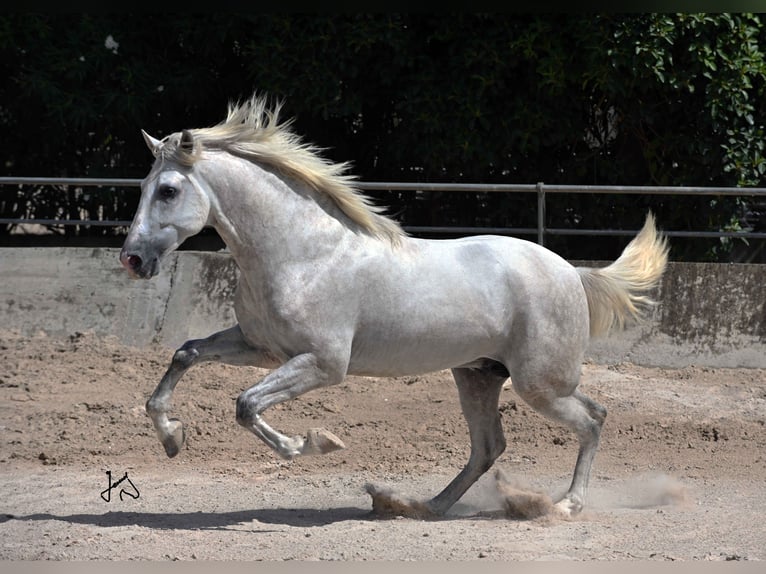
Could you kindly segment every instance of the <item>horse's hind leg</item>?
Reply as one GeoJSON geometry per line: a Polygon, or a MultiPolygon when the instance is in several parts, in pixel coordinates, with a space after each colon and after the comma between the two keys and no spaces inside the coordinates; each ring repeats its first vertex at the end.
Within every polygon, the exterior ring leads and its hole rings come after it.
{"type": "Polygon", "coordinates": [[[146,404],[147,414],[152,418],[157,434],[169,458],[177,455],[184,442],[184,433],[181,421],[168,418],[167,413],[170,409],[170,404],[173,391],[176,385],[186,371],[196,363],[210,361],[218,361],[234,365],[262,366],[263,367],[274,366],[274,360],[267,353],[253,348],[246,343],[238,325],[229,329],[218,332],[205,339],[187,341],[175,353],[169,367],[150,398],[146,404]]]}
{"type": "Polygon", "coordinates": [[[543,393],[527,394],[523,385],[518,385],[513,381],[518,393],[534,408],[547,417],[564,425],[576,433],[580,446],[571,484],[567,492],[555,506],[568,515],[574,515],[582,510],[587,492],[591,468],[599,443],[601,430],[607,413],[605,408],[575,389],[567,396],[553,396],[543,393]]]}
{"type": "Polygon", "coordinates": [[[459,474],[449,483],[447,487],[428,503],[429,508],[437,515],[442,515],[458,501],[463,495],[482,475],[488,471],[506,447],[499,410],[499,399],[503,384],[508,375],[504,367],[498,363],[492,363],[481,369],[458,368],[452,371],[457,385],[462,411],[467,422],[470,434],[471,450],[468,462],[459,474]]]}

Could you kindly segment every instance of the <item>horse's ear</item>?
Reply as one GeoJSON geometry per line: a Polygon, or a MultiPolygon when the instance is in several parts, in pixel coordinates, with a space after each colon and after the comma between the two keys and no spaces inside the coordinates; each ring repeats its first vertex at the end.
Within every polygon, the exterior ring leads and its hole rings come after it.
{"type": "Polygon", "coordinates": [[[158,153],[161,146],[161,141],[152,137],[146,132],[142,128],[141,132],[146,143],[153,155],[156,157],[158,153]]]}
{"type": "Polygon", "coordinates": [[[194,150],[194,139],[191,131],[187,130],[183,130],[181,133],[181,138],[179,143],[179,147],[187,153],[192,154],[194,150]]]}

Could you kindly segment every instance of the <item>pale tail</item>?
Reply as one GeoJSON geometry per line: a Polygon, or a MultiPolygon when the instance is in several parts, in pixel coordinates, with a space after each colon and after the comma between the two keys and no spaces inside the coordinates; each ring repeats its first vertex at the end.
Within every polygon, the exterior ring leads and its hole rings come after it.
{"type": "Polygon", "coordinates": [[[642,229],[628,245],[616,261],[604,268],[577,268],[586,292],[590,317],[590,333],[592,337],[605,334],[613,327],[621,329],[629,323],[640,321],[648,310],[656,304],[648,294],[658,283],[666,267],[668,256],[668,247],[666,239],[656,230],[653,216],[650,212],[642,229]]]}

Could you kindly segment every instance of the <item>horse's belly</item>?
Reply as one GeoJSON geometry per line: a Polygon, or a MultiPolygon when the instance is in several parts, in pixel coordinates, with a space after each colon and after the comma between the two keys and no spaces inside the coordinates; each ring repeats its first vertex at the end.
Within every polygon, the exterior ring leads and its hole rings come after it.
{"type": "Polygon", "coordinates": [[[348,370],[349,374],[364,376],[400,376],[422,374],[467,365],[483,358],[498,359],[505,340],[499,335],[491,336],[487,333],[474,333],[459,330],[451,332],[400,332],[394,337],[369,333],[364,337],[357,337],[352,347],[352,354],[348,370]]]}
{"type": "Polygon", "coordinates": [[[439,371],[473,363],[475,361],[454,362],[454,357],[436,357],[432,358],[412,357],[405,355],[401,356],[393,356],[385,360],[353,360],[349,366],[348,374],[358,376],[383,377],[393,377],[417,375],[439,371]]]}

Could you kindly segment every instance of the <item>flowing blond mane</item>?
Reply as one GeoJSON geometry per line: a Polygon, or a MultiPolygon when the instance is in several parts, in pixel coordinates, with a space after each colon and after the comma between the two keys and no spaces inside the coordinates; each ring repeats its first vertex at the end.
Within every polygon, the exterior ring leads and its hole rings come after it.
{"type": "Polygon", "coordinates": [[[349,163],[334,163],[320,156],[321,149],[306,143],[291,130],[292,120],[279,123],[280,103],[276,103],[272,109],[268,109],[266,98],[254,96],[241,104],[229,104],[227,118],[216,126],[187,130],[193,136],[194,146],[191,150],[181,144],[183,133],[175,133],[167,136],[158,152],[163,158],[188,166],[195,164],[203,149],[218,149],[249,160],[265,164],[276,169],[284,174],[306,183],[316,190],[328,195],[351,221],[373,236],[387,239],[396,245],[405,233],[400,225],[382,214],[383,208],[376,206],[352,184],[356,176],[346,174],[349,163]]]}

